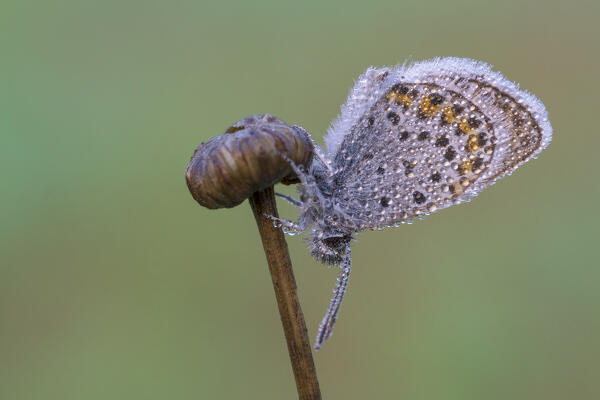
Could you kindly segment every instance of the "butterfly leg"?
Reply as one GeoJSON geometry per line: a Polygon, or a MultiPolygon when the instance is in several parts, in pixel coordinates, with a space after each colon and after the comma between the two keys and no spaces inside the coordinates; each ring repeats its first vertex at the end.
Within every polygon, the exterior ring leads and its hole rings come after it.
{"type": "Polygon", "coordinates": [[[266,217],[274,221],[274,225],[278,228],[282,229],[284,233],[294,235],[302,232],[306,229],[300,225],[295,223],[292,221],[286,219],[282,219],[274,216],[265,214],[266,217]]]}
{"type": "Polygon", "coordinates": [[[314,179],[311,175],[307,173],[302,165],[297,165],[288,157],[281,153],[280,155],[290,166],[299,179],[301,184],[307,189],[310,195],[314,195],[319,194],[315,184],[314,179]]]}
{"type": "Polygon", "coordinates": [[[327,339],[332,335],[342,301],[347,290],[351,268],[351,252],[350,245],[348,244],[341,264],[340,265],[341,271],[339,276],[337,279],[337,285],[333,292],[333,297],[331,298],[329,307],[320,325],[314,346],[315,350],[319,350],[327,339]]]}
{"type": "Polygon", "coordinates": [[[275,192],[275,195],[284,199],[290,203],[295,206],[300,207],[304,204],[303,203],[296,199],[292,197],[281,193],[275,192]]]}

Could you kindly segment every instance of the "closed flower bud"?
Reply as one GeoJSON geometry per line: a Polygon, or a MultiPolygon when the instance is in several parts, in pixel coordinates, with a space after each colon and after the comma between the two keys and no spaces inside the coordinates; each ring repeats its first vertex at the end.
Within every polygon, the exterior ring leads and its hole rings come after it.
{"type": "Polygon", "coordinates": [[[308,169],[313,155],[313,146],[308,132],[299,126],[289,126],[276,117],[268,114],[258,114],[242,119],[231,126],[223,133],[200,145],[194,153],[186,170],[186,181],[191,194],[198,203],[210,209],[233,207],[241,203],[253,193],[271,186],[278,182],[293,183],[297,178],[289,161],[308,169]]]}

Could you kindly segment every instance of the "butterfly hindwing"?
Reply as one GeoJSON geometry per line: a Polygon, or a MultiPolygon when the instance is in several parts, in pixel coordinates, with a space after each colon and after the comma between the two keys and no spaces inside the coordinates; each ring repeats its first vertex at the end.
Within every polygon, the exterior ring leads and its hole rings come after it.
{"type": "Polygon", "coordinates": [[[486,64],[467,59],[448,58],[426,61],[393,69],[369,69],[358,81],[326,139],[334,170],[332,199],[355,223],[358,230],[394,225],[471,198],[482,189],[536,155],[548,144],[551,138],[551,129],[543,104],[494,71],[486,64]]]}

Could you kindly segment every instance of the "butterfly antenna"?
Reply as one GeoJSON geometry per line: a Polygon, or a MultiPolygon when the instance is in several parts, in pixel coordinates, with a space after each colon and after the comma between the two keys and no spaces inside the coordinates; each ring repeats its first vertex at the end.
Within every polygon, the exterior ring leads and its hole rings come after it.
{"type": "Polygon", "coordinates": [[[334,327],[336,322],[342,301],[347,290],[351,268],[351,249],[349,244],[347,244],[344,257],[340,266],[341,270],[339,277],[337,279],[337,285],[333,292],[333,297],[331,298],[329,307],[320,325],[314,346],[315,350],[319,350],[327,339],[332,336],[334,327]]]}
{"type": "Polygon", "coordinates": [[[284,199],[290,203],[295,206],[300,207],[304,204],[291,196],[284,194],[276,192],[275,191],[275,195],[284,199]]]}

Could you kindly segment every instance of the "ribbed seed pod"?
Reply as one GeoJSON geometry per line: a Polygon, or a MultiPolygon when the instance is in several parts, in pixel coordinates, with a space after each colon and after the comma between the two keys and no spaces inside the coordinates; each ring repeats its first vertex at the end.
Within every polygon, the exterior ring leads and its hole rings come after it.
{"type": "Polygon", "coordinates": [[[189,190],[196,201],[206,207],[212,209],[233,207],[241,203],[253,193],[273,185],[278,182],[293,183],[296,176],[289,163],[282,155],[293,161],[297,165],[308,168],[313,157],[313,146],[308,132],[300,126],[289,126],[276,117],[268,114],[258,114],[243,119],[230,126],[225,132],[200,145],[195,151],[186,169],[186,179],[189,190]]]}

